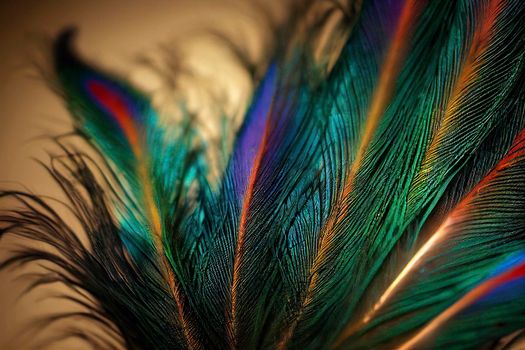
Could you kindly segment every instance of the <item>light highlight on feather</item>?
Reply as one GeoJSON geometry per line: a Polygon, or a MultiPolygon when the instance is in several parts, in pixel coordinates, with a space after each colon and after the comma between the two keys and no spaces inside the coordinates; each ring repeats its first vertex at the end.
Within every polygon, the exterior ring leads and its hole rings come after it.
{"type": "Polygon", "coordinates": [[[478,70],[482,66],[485,52],[489,47],[493,32],[493,28],[495,24],[502,7],[503,2],[499,0],[490,0],[488,8],[482,9],[481,13],[482,21],[477,27],[471,42],[469,50],[462,65],[460,73],[451,90],[442,116],[438,114],[438,127],[432,138],[423,158],[419,178],[416,178],[416,185],[427,179],[436,161],[439,160],[439,148],[444,138],[457,124],[461,115],[459,111],[466,94],[478,76],[478,70]]]}
{"type": "Polygon", "coordinates": [[[441,326],[450,319],[477,301],[503,285],[525,277],[525,262],[521,261],[515,266],[513,266],[508,270],[495,277],[489,279],[472,290],[430,322],[413,337],[399,347],[399,350],[403,350],[416,349],[417,345],[441,326]]]}

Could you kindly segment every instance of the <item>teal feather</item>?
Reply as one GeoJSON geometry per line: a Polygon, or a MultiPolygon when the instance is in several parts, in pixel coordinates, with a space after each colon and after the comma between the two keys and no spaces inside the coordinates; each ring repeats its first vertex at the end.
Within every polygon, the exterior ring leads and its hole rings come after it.
{"type": "MultiPolygon", "coordinates": [[[[17,198],[23,207],[1,215],[2,231],[49,243],[55,252],[28,249],[3,262],[0,268],[44,258],[59,267],[57,279],[92,296],[95,301],[84,305],[119,346],[136,349],[351,349],[490,348],[505,336],[525,329],[525,61],[525,3],[517,0],[464,0],[441,2],[421,0],[355,1],[327,45],[321,38],[322,25],[304,29],[297,18],[289,22],[264,77],[259,82],[236,136],[223,173],[217,179],[208,175],[204,140],[188,112],[177,126],[165,125],[145,95],[124,81],[80,60],[70,48],[71,31],[57,39],[55,54],[55,82],[80,134],[99,152],[107,168],[98,169],[64,145],[66,169],[49,168],[67,195],[89,239],[89,247],[77,240],[69,226],[37,196],[7,191],[4,196],[17,198]],[[321,41],[322,58],[307,38],[321,41]],[[97,180],[100,171],[109,181],[97,180]]],[[[106,348],[107,341],[94,335],[85,338],[106,348]]],[[[50,277],[44,274],[35,286],[48,283],[50,277]]],[[[332,11],[345,11],[343,4],[332,11]]]]}

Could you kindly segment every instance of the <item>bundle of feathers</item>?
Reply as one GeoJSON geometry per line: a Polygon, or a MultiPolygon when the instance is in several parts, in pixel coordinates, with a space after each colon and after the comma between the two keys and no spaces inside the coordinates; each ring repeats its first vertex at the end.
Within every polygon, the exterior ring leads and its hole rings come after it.
{"type": "Polygon", "coordinates": [[[84,310],[50,316],[48,323],[67,317],[84,318],[100,329],[95,333],[72,322],[61,336],[80,338],[96,349],[444,349],[512,348],[523,336],[525,327],[525,3],[521,0],[468,0],[446,1],[412,0],[357,0],[331,10],[340,14],[331,36],[318,33],[320,21],[309,26],[287,24],[260,79],[230,151],[221,155],[227,159],[219,177],[210,176],[206,145],[189,112],[176,126],[165,126],[147,96],[124,81],[79,58],[72,46],[73,30],[64,31],[54,42],[52,82],[71,114],[78,135],[87,140],[100,157],[95,159],[61,142],[63,153],[48,168],[68,199],[68,207],[87,236],[87,241],[42,197],[20,191],[4,191],[1,196],[19,201],[15,208],[1,213],[1,235],[16,235],[44,244],[19,250],[1,263],[0,268],[46,261],[31,288],[59,282],[73,291],[66,297],[84,310]]]}

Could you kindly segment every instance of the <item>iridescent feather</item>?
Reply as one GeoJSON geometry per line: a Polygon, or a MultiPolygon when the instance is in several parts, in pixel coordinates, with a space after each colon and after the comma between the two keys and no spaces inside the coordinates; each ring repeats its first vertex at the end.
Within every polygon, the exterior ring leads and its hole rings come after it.
{"type": "Polygon", "coordinates": [[[335,5],[324,14],[334,35],[321,34],[323,20],[301,22],[301,15],[310,16],[316,7],[309,3],[281,30],[280,40],[246,112],[221,176],[210,184],[202,136],[188,114],[178,126],[164,125],[146,96],[123,81],[79,59],[70,47],[72,32],[65,32],[56,40],[54,84],[72,115],[77,132],[102,156],[100,168],[66,145],[65,168],[50,167],[50,172],[61,185],[90,242],[88,246],[78,240],[70,227],[43,199],[27,193],[5,191],[3,196],[18,199],[22,208],[2,213],[3,233],[27,237],[54,247],[52,251],[29,248],[4,261],[0,268],[42,259],[57,265],[35,282],[33,287],[59,281],[90,297],[90,302],[76,300],[91,313],[86,317],[102,327],[109,337],[83,336],[99,348],[117,345],[135,349],[388,349],[491,348],[502,338],[525,330],[525,3],[518,0],[464,0],[440,2],[424,0],[368,0],[335,5]],[[331,17],[332,10],[344,15],[331,17]]]}

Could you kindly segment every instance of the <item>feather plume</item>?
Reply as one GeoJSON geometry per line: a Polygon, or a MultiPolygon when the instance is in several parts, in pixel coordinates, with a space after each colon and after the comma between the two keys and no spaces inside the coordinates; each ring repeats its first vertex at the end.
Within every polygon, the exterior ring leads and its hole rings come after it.
{"type": "Polygon", "coordinates": [[[518,0],[467,0],[440,2],[421,0],[372,0],[333,5],[318,21],[310,18],[318,7],[308,3],[283,29],[281,38],[246,112],[223,171],[215,183],[209,183],[203,139],[189,112],[178,125],[165,125],[145,95],[122,80],[80,59],[71,48],[72,32],[67,30],[56,40],[54,52],[55,85],[71,114],[77,131],[101,155],[97,160],[61,143],[65,157],[56,159],[48,169],[69,199],[69,206],[88,237],[87,245],[45,200],[32,194],[5,190],[3,197],[16,199],[21,207],[1,214],[2,235],[13,234],[46,243],[51,249],[26,248],[1,263],[0,268],[42,260],[51,264],[29,289],[59,281],[80,295],[73,299],[87,310],[82,315],[104,329],[104,336],[88,335],[77,329],[63,336],[80,336],[96,348],[167,349],[392,349],[488,348],[525,330],[525,11],[525,3],[518,0]],[[323,24],[334,32],[323,33],[323,24]]]}

